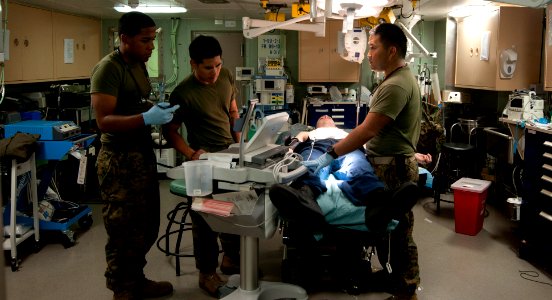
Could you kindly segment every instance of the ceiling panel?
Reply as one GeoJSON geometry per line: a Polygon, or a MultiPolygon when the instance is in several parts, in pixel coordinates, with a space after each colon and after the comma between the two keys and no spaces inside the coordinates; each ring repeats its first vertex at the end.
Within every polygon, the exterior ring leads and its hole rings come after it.
{"type": "MultiPolygon", "coordinates": [[[[228,0],[230,3],[222,4],[213,4],[203,3],[208,1],[219,2],[212,0],[139,0],[140,4],[155,5],[162,5],[177,4],[185,6],[188,10],[187,13],[175,15],[155,15],[155,18],[162,18],[179,17],[185,19],[210,19],[214,18],[230,20],[241,20],[242,17],[246,16],[259,19],[263,18],[264,10],[260,5],[260,0],[228,0]]],[[[122,14],[114,11],[113,6],[117,4],[127,4],[129,0],[14,0],[14,2],[23,3],[39,7],[43,7],[76,14],[93,16],[99,18],[116,19],[122,14]]],[[[417,6],[415,12],[422,15],[424,19],[429,20],[441,19],[450,11],[457,6],[476,3],[489,3],[488,1],[478,0],[422,0],[416,2],[417,6]]],[[[285,4],[289,7],[280,10],[289,16],[291,3],[299,0],[268,0],[272,4],[285,4]]],[[[397,3],[403,4],[403,16],[409,16],[412,11],[411,0],[397,0],[397,3]]],[[[401,10],[396,9],[394,14],[399,15],[401,10]]]]}

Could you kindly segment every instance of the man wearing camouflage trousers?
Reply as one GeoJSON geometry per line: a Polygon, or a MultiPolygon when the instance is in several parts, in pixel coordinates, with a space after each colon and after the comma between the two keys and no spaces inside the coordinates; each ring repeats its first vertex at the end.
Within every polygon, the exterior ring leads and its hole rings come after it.
{"type": "Polygon", "coordinates": [[[122,299],[126,300],[161,297],[172,293],[174,287],[168,282],[156,282],[146,278],[143,269],[146,264],[146,254],[156,241],[160,224],[160,199],[156,160],[151,137],[151,125],[161,125],[169,122],[178,106],[170,108],[161,104],[153,105],[147,101],[151,90],[148,75],[144,64],[151,56],[156,35],[155,23],[149,16],[138,12],[129,12],[120,18],[118,31],[121,44],[117,49],[102,59],[92,71],[91,84],[91,97],[101,135],[102,146],[97,159],[97,172],[99,179],[101,199],[104,205],[102,211],[108,238],[105,248],[107,267],[105,274],[107,286],[114,294],[113,299],[122,299]]]}
{"type": "MultiPolygon", "coordinates": [[[[366,144],[366,152],[377,176],[384,182],[386,189],[394,190],[403,183],[409,181],[416,183],[418,179],[418,170],[415,155],[420,133],[421,113],[421,97],[417,82],[405,60],[407,41],[405,35],[397,25],[385,23],[377,26],[370,32],[368,57],[372,71],[384,71],[385,79],[373,93],[370,110],[365,120],[346,137],[329,149],[327,153],[319,157],[315,163],[305,162],[310,167],[315,167],[317,171],[328,165],[339,156],[346,154],[366,144]]],[[[378,285],[386,291],[394,295],[394,299],[417,299],[416,291],[420,281],[419,272],[417,247],[412,238],[414,220],[412,210],[398,220],[400,225],[391,233],[391,272],[382,271],[386,280],[378,285]]],[[[385,249],[378,247],[378,253],[387,253],[385,249]]]]}

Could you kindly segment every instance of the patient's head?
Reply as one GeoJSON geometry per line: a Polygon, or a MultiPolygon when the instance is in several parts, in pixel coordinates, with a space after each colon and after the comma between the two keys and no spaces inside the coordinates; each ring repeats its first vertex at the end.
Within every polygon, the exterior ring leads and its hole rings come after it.
{"type": "Polygon", "coordinates": [[[336,127],[336,126],[333,120],[330,116],[326,115],[322,115],[318,120],[316,124],[316,128],[331,127],[336,127]]]}

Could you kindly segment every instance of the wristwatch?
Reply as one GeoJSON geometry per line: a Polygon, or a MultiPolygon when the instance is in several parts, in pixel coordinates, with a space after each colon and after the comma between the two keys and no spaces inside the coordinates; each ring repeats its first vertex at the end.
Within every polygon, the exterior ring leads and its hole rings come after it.
{"type": "Polygon", "coordinates": [[[339,155],[335,152],[334,147],[333,145],[327,148],[327,152],[332,158],[337,159],[339,155]]]}

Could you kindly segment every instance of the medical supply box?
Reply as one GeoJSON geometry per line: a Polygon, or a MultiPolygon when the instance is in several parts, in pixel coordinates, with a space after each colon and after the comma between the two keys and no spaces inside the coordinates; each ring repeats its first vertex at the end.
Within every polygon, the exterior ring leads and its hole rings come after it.
{"type": "Polygon", "coordinates": [[[451,187],[454,192],[454,204],[455,226],[455,232],[473,236],[478,234],[481,229],[482,229],[485,209],[485,203],[487,195],[487,190],[491,183],[490,181],[468,178],[464,177],[456,181],[451,187]]]}

